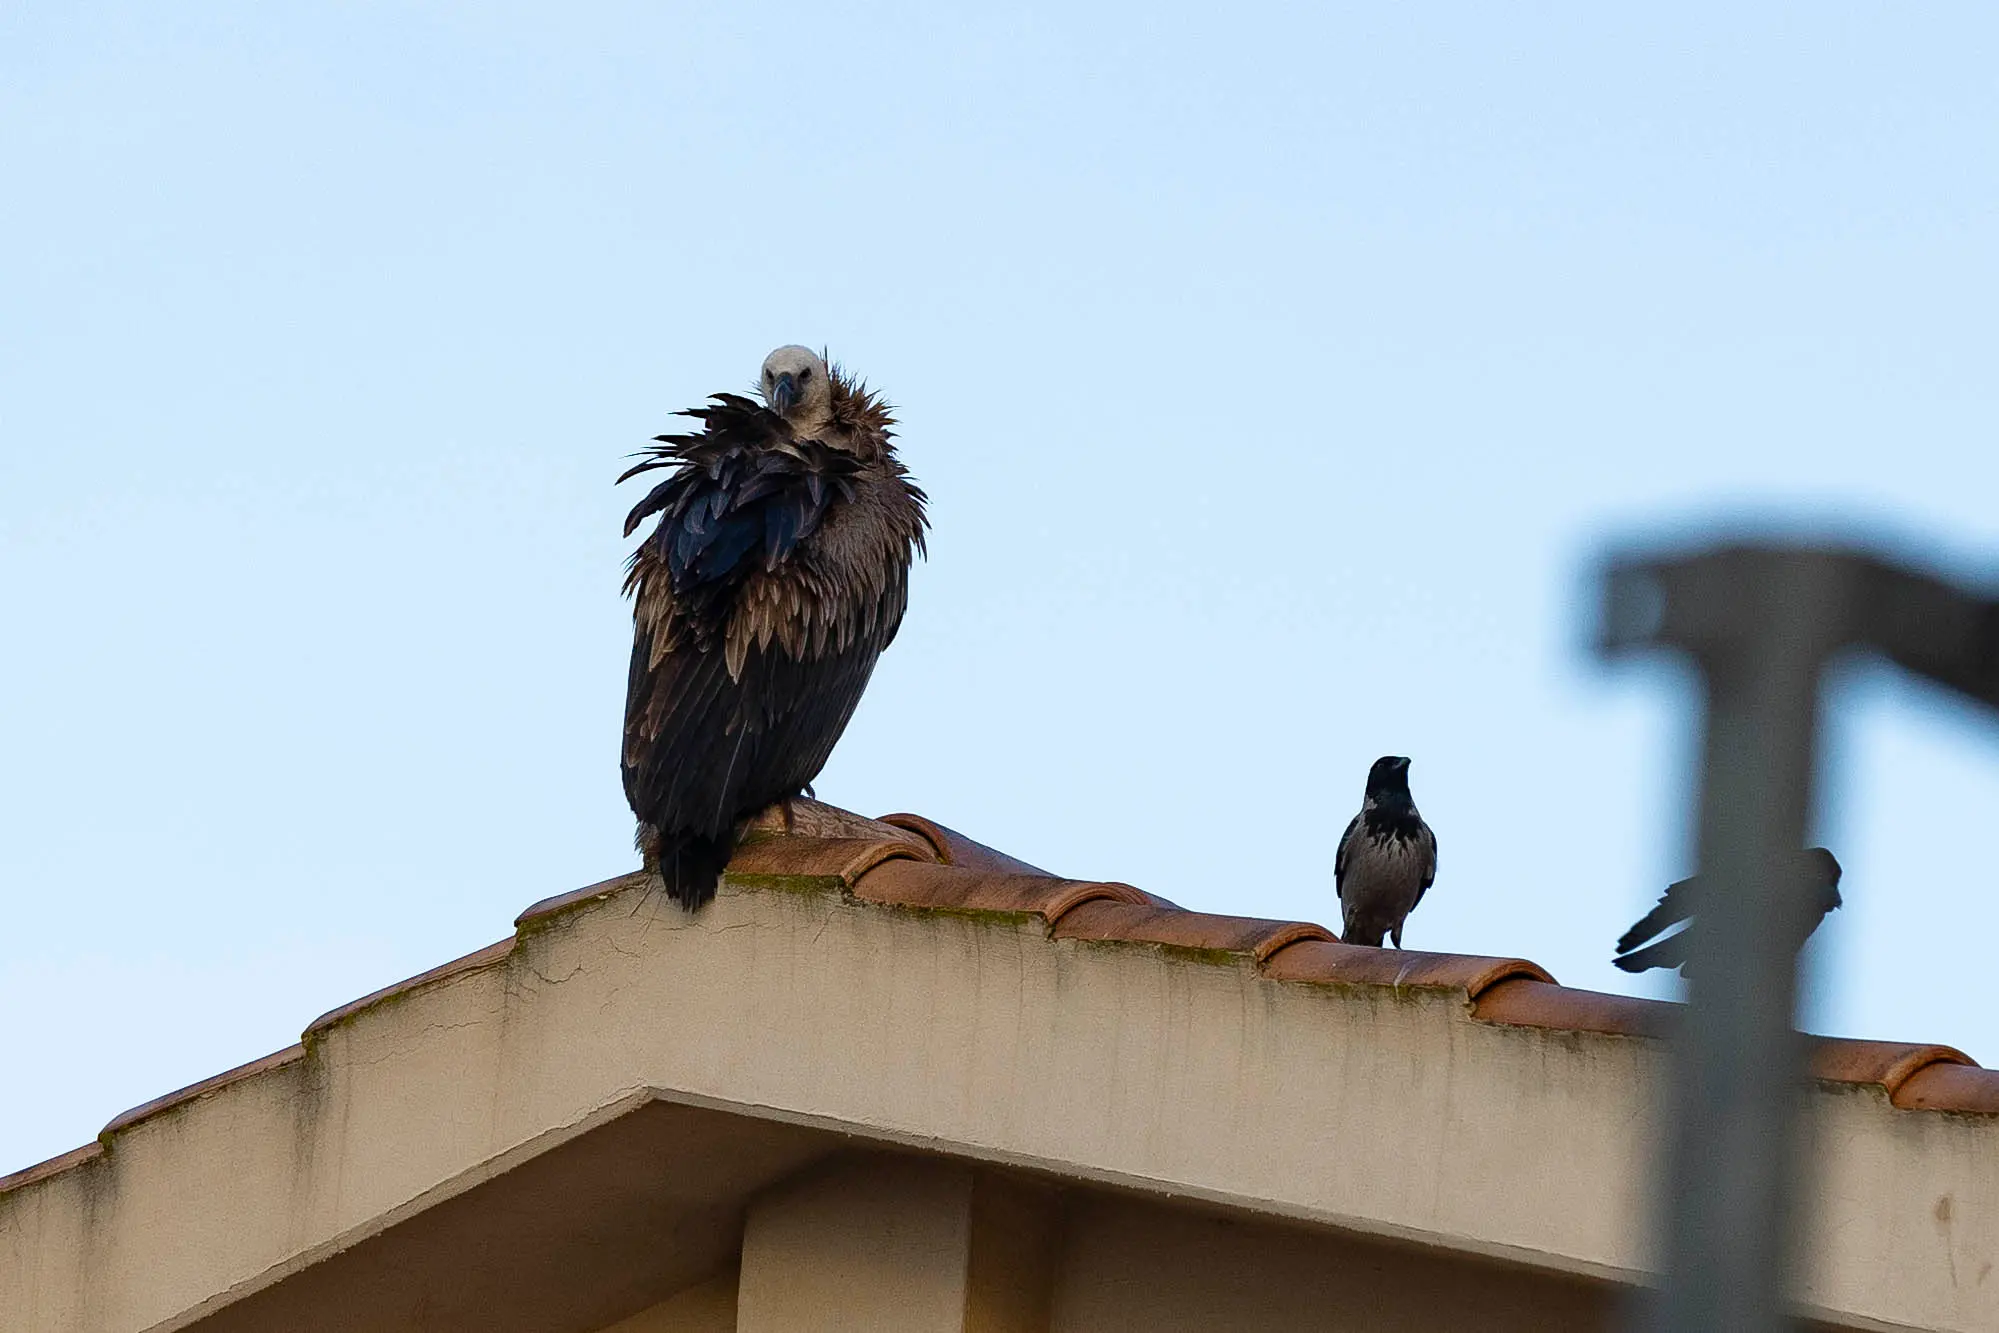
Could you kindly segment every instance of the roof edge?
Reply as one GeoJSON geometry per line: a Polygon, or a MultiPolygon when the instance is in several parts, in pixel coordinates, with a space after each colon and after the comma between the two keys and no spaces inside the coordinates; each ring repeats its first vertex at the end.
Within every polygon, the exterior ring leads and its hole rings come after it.
{"type": "Polygon", "coordinates": [[[1054,878],[1051,872],[979,842],[927,817],[911,813],[891,813],[881,817],[879,822],[917,834],[930,844],[942,864],[957,867],[1054,878]]]}
{"type": "Polygon", "coordinates": [[[0,1197],[84,1164],[103,1155],[104,1149],[101,1141],[94,1141],[0,1177],[0,1197]]]}
{"type": "Polygon", "coordinates": [[[1932,1111],[1958,1114],[1999,1115],[1999,1070],[1989,1070],[1976,1065],[1941,1061],[1927,1064],[1909,1074],[1890,1094],[1890,1101],[1901,1110],[1932,1111]]]}
{"type": "Polygon", "coordinates": [[[1433,953],[1352,945],[1329,939],[1301,939],[1282,948],[1264,964],[1264,975],[1275,980],[1334,985],[1374,985],[1396,989],[1431,989],[1460,991],[1470,1003],[1498,984],[1518,977],[1552,985],[1555,979],[1536,963],[1526,959],[1433,953]]]}
{"type": "Polygon", "coordinates": [[[584,903],[616,895],[646,877],[644,871],[635,871],[596,882],[574,890],[541,899],[531,904],[517,915],[513,923],[517,931],[524,926],[537,923],[584,903]]]}
{"type": "Polygon", "coordinates": [[[1472,1017],[1489,1024],[1660,1039],[1669,1035],[1683,1006],[1671,1002],[1571,988],[1522,975],[1498,979],[1476,997],[1472,1017]]]}
{"type": "Polygon", "coordinates": [[[855,899],[880,906],[966,912],[991,912],[1040,916],[1050,929],[1082,904],[1101,899],[1133,904],[1144,904],[1144,895],[1134,887],[1117,882],[1072,880],[1053,876],[960,866],[903,858],[883,863],[849,885],[855,899]]]}
{"type": "MultiPolygon", "coordinates": [[[[1967,1114],[1999,1114],[1999,1070],[1986,1070],[1961,1050],[1940,1044],[1884,1042],[1812,1035],[1810,1039],[1810,1076],[1821,1084],[1880,1087],[1897,1109],[1950,1111],[1967,1114]]],[[[1669,1038],[1685,1009],[1680,1003],[1574,989],[1515,976],[1496,983],[1475,1001],[1473,1018],[1497,1025],[1653,1039],[1669,1038]]]]}
{"type": "Polygon", "coordinates": [[[843,889],[854,890],[861,879],[886,863],[897,862],[929,866],[935,865],[926,846],[906,837],[828,837],[772,836],[741,845],[732,858],[725,876],[734,882],[764,878],[794,878],[837,881],[843,889]]]}
{"type": "Polygon", "coordinates": [[[476,951],[377,990],[320,1015],[304,1028],[303,1038],[308,1041],[349,1018],[383,1001],[419,988],[502,960],[511,953],[519,938],[516,933],[476,951]]]}
{"type": "Polygon", "coordinates": [[[103,1127],[99,1135],[100,1143],[123,1130],[183,1104],[197,1100],[239,1081],[302,1059],[306,1053],[304,1045],[300,1043],[238,1066],[151,1100],[117,1115],[103,1127]]]}
{"type": "Polygon", "coordinates": [[[1821,1082],[1848,1084],[1879,1085],[1891,1099],[1913,1075],[1930,1066],[1939,1064],[1976,1067],[1976,1062],[1956,1048],[1935,1044],[1918,1044],[1822,1037],[1813,1037],[1811,1053],[1811,1076],[1821,1082]]]}
{"type": "Polygon", "coordinates": [[[1051,925],[1053,938],[1152,945],[1178,949],[1243,955],[1259,967],[1282,949],[1307,940],[1333,941],[1332,933],[1314,923],[1219,915],[1185,910],[1149,902],[1138,903],[1107,897],[1078,902],[1051,925]]]}
{"type": "MultiPolygon", "coordinates": [[[[880,822],[919,834],[932,846],[940,863],[954,867],[1056,879],[1062,877],[969,837],[947,826],[920,815],[909,813],[893,813],[881,817],[880,822]]],[[[1170,899],[1127,885],[1145,901],[1161,907],[1178,907],[1170,899]]]]}
{"type": "MultiPolygon", "coordinates": [[[[1346,944],[1316,923],[1227,916],[1189,911],[1122,882],[1068,880],[1045,872],[920,816],[897,813],[874,821],[817,802],[798,801],[789,816],[760,816],[730,865],[730,877],[753,891],[756,879],[836,881],[853,900],[902,909],[1040,916],[1051,938],[1242,955],[1268,981],[1458,991],[1477,1021],[1496,1025],[1656,1039],[1667,1036],[1683,1009],[1676,1003],[1562,987],[1532,960],[1382,949],[1346,944]]],[[[513,936],[329,1010],[306,1026],[302,1042],[133,1107],[108,1121],[97,1140],[0,1178],[0,1196],[43,1181],[100,1157],[111,1136],[162,1113],[305,1057],[312,1038],[383,1001],[499,962],[510,956],[524,933],[582,905],[603,901],[650,882],[647,872],[637,870],[538,901],[519,914],[513,936]]],[[[1963,1052],[1944,1045],[1813,1038],[1812,1076],[1822,1083],[1879,1086],[1895,1108],[1999,1116],[1999,1070],[1985,1070],[1963,1052]]]]}

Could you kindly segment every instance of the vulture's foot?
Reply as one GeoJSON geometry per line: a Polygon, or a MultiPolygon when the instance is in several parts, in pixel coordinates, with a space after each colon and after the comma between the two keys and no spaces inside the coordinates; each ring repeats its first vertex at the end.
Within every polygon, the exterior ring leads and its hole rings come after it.
{"type": "Polygon", "coordinates": [[[795,832],[796,818],[795,804],[801,800],[816,800],[812,784],[807,783],[802,785],[798,791],[782,799],[779,803],[784,813],[784,828],[786,835],[795,832]]]}

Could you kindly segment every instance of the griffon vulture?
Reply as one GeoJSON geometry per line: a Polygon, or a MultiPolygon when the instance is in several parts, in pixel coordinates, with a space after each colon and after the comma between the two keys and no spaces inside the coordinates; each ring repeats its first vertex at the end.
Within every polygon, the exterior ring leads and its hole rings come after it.
{"type": "Polygon", "coordinates": [[[662,468],[671,473],[629,512],[625,536],[656,515],[659,521],[630,557],[625,589],[634,599],[635,638],[629,671],[622,754],[623,786],[638,823],[637,846],[672,898],[691,911],[710,901],[732,852],[739,820],[809,789],[852,716],[879,656],[894,638],[905,611],[911,558],[924,549],[925,498],[894,454],[889,410],[877,394],[801,345],[774,350],[762,365],[759,402],[731,393],[682,414],[701,423],[696,433],[663,435],[620,480],[662,468]]]}

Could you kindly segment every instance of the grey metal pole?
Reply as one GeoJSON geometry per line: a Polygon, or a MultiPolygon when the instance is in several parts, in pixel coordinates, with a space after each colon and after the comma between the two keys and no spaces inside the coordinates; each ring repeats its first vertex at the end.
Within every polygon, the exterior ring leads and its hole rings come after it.
{"type": "MultiPolygon", "coordinates": [[[[1794,871],[1812,803],[1820,674],[1833,642],[1826,627],[1837,623],[1835,582],[1813,562],[1723,559],[1638,576],[1657,580],[1663,636],[1690,651],[1704,679],[1705,711],[1698,828],[1701,896],[1693,906],[1702,923],[1681,1035],[1671,1053],[1669,1130],[1663,1177],[1668,1204],[1660,1237],[1668,1283],[1648,1322],[1656,1329],[1771,1333],[1789,1326],[1782,1311],[1795,1246],[1789,1201],[1797,1197],[1798,1156],[1793,1147],[1805,1053],[1794,1027],[1796,989],[1793,944],[1807,933],[1811,899],[1794,871]]],[[[1642,589],[1626,584],[1613,596],[1642,596],[1642,589]]]]}
{"type": "Polygon", "coordinates": [[[1797,996],[1794,944],[1808,933],[1814,907],[1796,859],[1812,808],[1822,676],[1827,662],[1844,648],[1873,648],[1913,671],[1999,707],[1999,601],[1858,552],[1742,544],[1675,559],[1614,563],[1605,584],[1601,649],[1613,654],[1651,646],[1687,652],[1703,676],[1705,709],[1698,826],[1700,882],[1689,1005],[1671,1057],[1660,1238],[1666,1285],[1644,1322],[1655,1330],[1770,1333],[1789,1326],[1785,1298],[1796,1263],[1807,1164],[1799,1151],[1806,1050],[1792,1023],[1797,996]]]}

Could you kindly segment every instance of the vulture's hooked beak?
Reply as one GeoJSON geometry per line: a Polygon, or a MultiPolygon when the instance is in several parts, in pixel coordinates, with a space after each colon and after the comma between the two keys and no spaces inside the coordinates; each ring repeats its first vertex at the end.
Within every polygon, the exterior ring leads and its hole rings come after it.
{"type": "Polygon", "coordinates": [[[771,393],[770,402],[771,409],[780,416],[787,416],[798,400],[798,395],[794,375],[784,372],[776,377],[771,393]]]}

